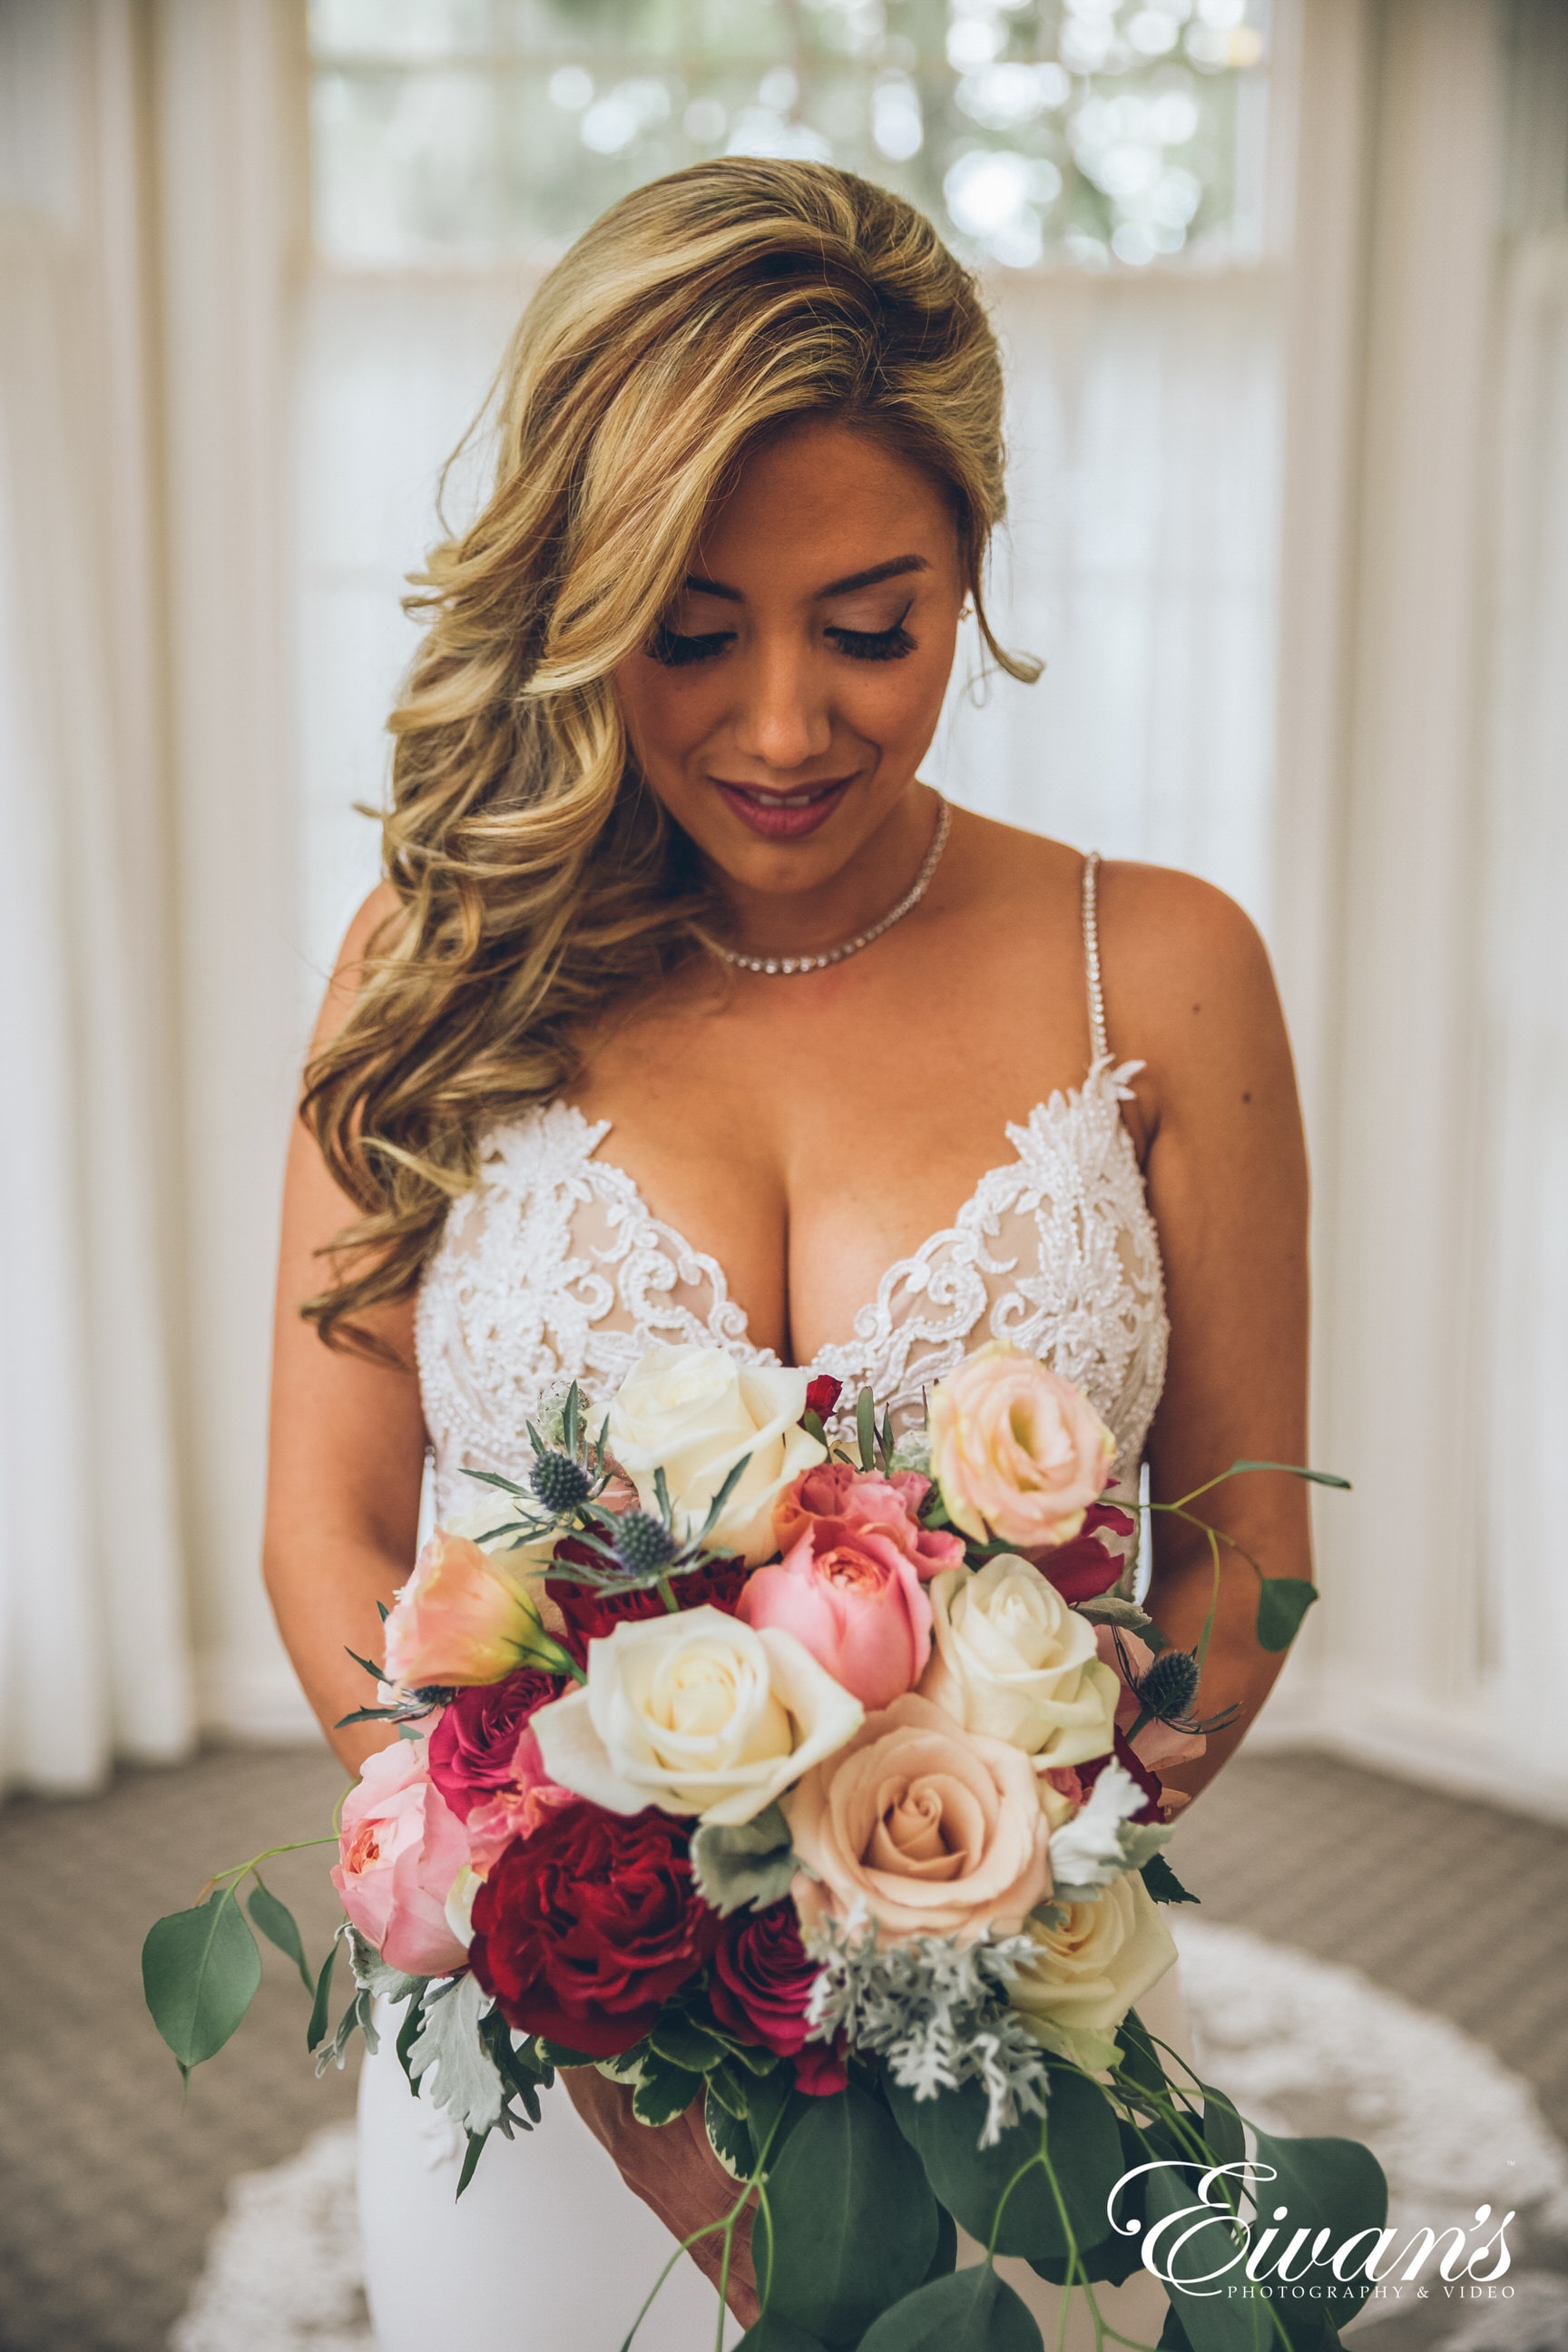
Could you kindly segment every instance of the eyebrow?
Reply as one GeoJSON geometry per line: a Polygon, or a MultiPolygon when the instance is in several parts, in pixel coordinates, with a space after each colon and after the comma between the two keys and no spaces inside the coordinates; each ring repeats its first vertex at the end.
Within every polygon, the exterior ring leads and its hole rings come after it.
{"type": "MultiPolygon", "coordinates": [[[[916,553],[903,555],[835,581],[814,593],[816,602],[873,586],[889,579],[930,569],[929,560],[916,553]]],[[[697,573],[688,573],[684,584],[686,590],[734,603],[744,602],[742,591],[697,573]]]]}

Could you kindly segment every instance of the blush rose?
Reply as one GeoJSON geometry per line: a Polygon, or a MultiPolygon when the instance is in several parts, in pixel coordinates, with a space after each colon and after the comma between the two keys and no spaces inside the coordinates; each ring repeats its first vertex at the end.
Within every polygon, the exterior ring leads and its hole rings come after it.
{"type": "Polygon", "coordinates": [[[415,1976],[443,1975],[463,1965],[464,1950],[446,1919],[446,1898],[469,1857],[466,1830],[428,1779],[425,1740],[397,1740],[366,1759],[359,1783],[344,1801],[340,1828],[340,1859],[330,1874],[350,1921],[391,1967],[415,1976]]]}
{"type": "Polygon", "coordinates": [[[918,1517],[931,1482],[914,1471],[898,1471],[890,1475],[856,1470],[848,1464],[826,1463],[805,1473],[784,1490],[774,1506],[773,1527],[779,1549],[787,1553],[815,1523],[823,1522],[879,1531],[892,1540],[910,1559],[923,1581],[938,1572],[963,1565],[964,1550],[962,1539],[946,1531],[924,1527],[918,1517]]]}
{"type": "Polygon", "coordinates": [[[771,1626],[792,1633],[829,1674],[867,1707],[881,1708],[918,1682],[931,1650],[931,1608],[910,1559],[880,1527],[814,1517],[779,1564],[762,1567],[752,1575],[741,1595],[738,1614],[753,1628],[771,1626]]]}
{"type": "Polygon", "coordinates": [[[992,1538],[1023,1550],[1064,1543],[1080,1533],[1087,1512],[1111,1477],[1115,1441],[1081,1391],[1037,1360],[1005,1343],[993,1342],[978,1349],[931,1391],[929,1410],[932,1468],[951,1520],[977,1543],[992,1538]]]}

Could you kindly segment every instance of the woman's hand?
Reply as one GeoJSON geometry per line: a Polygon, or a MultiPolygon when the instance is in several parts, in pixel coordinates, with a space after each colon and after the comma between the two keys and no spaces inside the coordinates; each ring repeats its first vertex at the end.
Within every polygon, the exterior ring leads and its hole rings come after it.
{"type": "MultiPolygon", "coordinates": [[[[659,2127],[646,2126],[633,2116],[631,2091],[587,2066],[564,2071],[562,2078],[575,2108],[616,2163],[628,2187],[648,2205],[679,2241],[731,2211],[742,2190],[711,2150],[699,2100],[676,2121],[659,2127]]],[[[727,2299],[730,2310],[744,2328],[752,2326],[759,2314],[751,2256],[752,2213],[748,2208],[736,2223],[730,2262],[727,2299]]],[[[718,2289],[723,2264],[724,2233],[716,2229],[689,2249],[692,2259],[718,2289]]]]}

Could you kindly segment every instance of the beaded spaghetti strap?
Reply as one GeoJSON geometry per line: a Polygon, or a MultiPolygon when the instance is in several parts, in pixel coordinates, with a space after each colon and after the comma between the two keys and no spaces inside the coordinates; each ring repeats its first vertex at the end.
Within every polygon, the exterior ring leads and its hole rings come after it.
{"type": "Polygon", "coordinates": [[[1082,925],[1093,1063],[1097,1064],[1108,1058],[1110,1050],[1107,1032],[1099,946],[1097,908],[1097,879],[1100,858],[1098,850],[1089,852],[1085,860],[1082,882],[1082,925]]]}

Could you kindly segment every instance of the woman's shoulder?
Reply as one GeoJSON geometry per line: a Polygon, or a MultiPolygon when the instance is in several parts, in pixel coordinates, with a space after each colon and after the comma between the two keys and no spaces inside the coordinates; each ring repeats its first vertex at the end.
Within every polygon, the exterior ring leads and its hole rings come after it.
{"type": "Polygon", "coordinates": [[[369,893],[351,919],[334,963],[316,1025],[311,1050],[319,1052],[346,1022],[363,983],[367,963],[384,940],[389,927],[402,911],[402,902],[392,882],[384,880],[369,893]]]}

